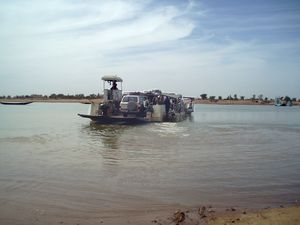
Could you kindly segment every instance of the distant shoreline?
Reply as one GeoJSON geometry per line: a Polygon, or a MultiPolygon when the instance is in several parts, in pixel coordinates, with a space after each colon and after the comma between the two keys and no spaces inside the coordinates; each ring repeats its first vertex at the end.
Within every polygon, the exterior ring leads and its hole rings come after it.
{"type": "MultiPolygon", "coordinates": [[[[0,99],[0,102],[29,102],[50,103],[76,103],[89,104],[93,102],[97,103],[101,103],[103,100],[98,98],[96,99],[41,99],[29,98],[21,99],[14,98],[10,99],[0,99]]],[[[196,99],[192,102],[194,102],[194,104],[203,104],[224,105],[274,105],[274,100],[266,101],[252,100],[246,99],[248,100],[225,100],[227,99],[221,100],[208,100],[196,99]]],[[[292,103],[295,106],[300,106],[300,102],[298,101],[292,103]]]]}
{"type": "Polygon", "coordinates": [[[209,104],[226,105],[274,105],[274,101],[267,101],[269,102],[254,100],[212,100],[214,101],[208,100],[197,99],[193,101],[195,102],[193,103],[198,104],[209,104]]]}
{"type": "Polygon", "coordinates": [[[0,102],[24,102],[41,103],[76,103],[89,104],[93,102],[102,102],[102,99],[41,99],[27,98],[25,99],[0,99],[0,102]]]}

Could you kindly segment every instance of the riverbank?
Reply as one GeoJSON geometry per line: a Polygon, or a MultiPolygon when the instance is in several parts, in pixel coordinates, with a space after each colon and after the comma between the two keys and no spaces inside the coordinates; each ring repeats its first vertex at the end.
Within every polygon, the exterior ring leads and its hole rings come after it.
{"type": "Polygon", "coordinates": [[[123,224],[128,224],[137,225],[141,224],[148,225],[228,225],[232,224],[239,225],[300,225],[300,205],[285,208],[282,206],[279,208],[271,208],[260,210],[253,210],[233,208],[233,207],[222,209],[215,208],[211,206],[203,206],[199,208],[195,208],[183,210],[177,210],[172,212],[168,210],[162,211],[148,211],[141,215],[128,211],[126,216],[118,213],[111,215],[112,218],[107,217],[100,220],[100,224],[108,224],[112,225],[123,224]]]}
{"type": "Polygon", "coordinates": [[[134,225],[216,225],[298,225],[300,224],[300,205],[294,206],[264,209],[260,210],[246,209],[242,209],[230,207],[221,209],[210,206],[202,206],[194,208],[187,208],[178,210],[175,206],[158,206],[154,208],[142,207],[135,209],[104,209],[97,212],[90,212],[90,216],[82,216],[73,212],[60,212],[50,207],[51,209],[43,208],[22,209],[16,205],[8,210],[5,207],[0,214],[0,220],[1,224],[11,225],[24,224],[36,224],[53,225],[57,224],[64,225],[81,225],[85,224],[94,225],[98,224],[113,225],[127,224],[134,225]],[[18,214],[18,217],[13,216],[18,214]]]}
{"type": "Polygon", "coordinates": [[[220,209],[214,208],[210,206],[204,206],[184,211],[177,211],[172,214],[168,219],[164,220],[157,219],[152,221],[152,223],[164,225],[169,224],[196,225],[200,224],[207,225],[228,225],[230,224],[245,225],[299,225],[300,223],[300,205],[285,208],[282,206],[278,208],[271,208],[260,210],[254,210],[240,209],[232,207],[224,209],[220,209]]]}
{"type": "MultiPolygon", "coordinates": [[[[250,100],[249,99],[245,100],[207,100],[197,99],[193,101],[195,102],[193,103],[198,104],[210,104],[227,105],[274,105],[274,101],[272,100],[268,101],[250,100]]],[[[300,104],[299,100],[298,102],[293,102],[293,105],[295,105],[299,106],[300,104]]]]}
{"type": "Polygon", "coordinates": [[[153,210],[142,212],[141,211],[129,210],[125,212],[111,212],[102,216],[100,220],[100,224],[111,224],[109,225],[125,224],[140,225],[138,224],[151,225],[227,225],[231,224],[240,225],[300,225],[300,205],[286,207],[282,206],[278,208],[269,208],[260,210],[248,209],[242,209],[231,207],[225,209],[215,208],[211,206],[203,206],[195,208],[188,208],[184,210],[173,209],[173,212],[171,209],[153,210]]]}
{"type": "Polygon", "coordinates": [[[293,207],[285,208],[281,208],[267,209],[259,211],[247,213],[247,210],[242,211],[225,213],[225,214],[210,218],[205,224],[210,225],[238,224],[236,225],[254,225],[258,224],[263,225],[296,225],[300,224],[300,206],[295,206],[293,207]]]}
{"type": "MultiPolygon", "coordinates": [[[[99,103],[103,101],[102,99],[41,99],[28,98],[24,99],[1,99],[0,102],[33,102],[54,103],[76,103],[89,104],[93,102],[99,103]]],[[[208,104],[229,105],[274,105],[274,101],[262,101],[254,100],[256,101],[250,100],[212,100],[214,101],[208,100],[197,99],[193,100],[194,104],[208,104]]],[[[294,105],[299,106],[300,106],[300,102],[298,100],[297,102],[293,102],[294,105]]]]}

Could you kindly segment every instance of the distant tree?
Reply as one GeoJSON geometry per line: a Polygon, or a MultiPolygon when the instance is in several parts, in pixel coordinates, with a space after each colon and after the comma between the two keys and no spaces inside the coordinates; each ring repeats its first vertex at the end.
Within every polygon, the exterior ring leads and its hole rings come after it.
{"type": "Polygon", "coordinates": [[[65,95],[60,93],[61,94],[57,94],[56,97],[60,99],[64,99],[65,97],[65,95]]]}
{"type": "Polygon", "coordinates": [[[206,100],[207,98],[207,94],[201,94],[200,96],[202,100],[206,100]]]}
{"type": "Polygon", "coordinates": [[[256,98],[256,95],[254,93],[252,99],[253,100],[257,99],[256,98]]]}
{"type": "Polygon", "coordinates": [[[83,99],[85,97],[84,94],[77,94],[76,93],[75,98],[79,99],[83,99]]]}
{"type": "Polygon", "coordinates": [[[263,99],[263,95],[261,93],[259,96],[258,94],[258,98],[261,102],[263,99]]]}
{"type": "Polygon", "coordinates": [[[234,94],[234,100],[238,100],[237,95],[238,94],[234,94]]]}
{"type": "Polygon", "coordinates": [[[51,99],[56,99],[57,97],[57,95],[53,93],[54,94],[52,94],[48,97],[51,99]]]}
{"type": "Polygon", "coordinates": [[[232,96],[230,94],[227,98],[227,100],[233,100],[232,96]]]}
{"type": "Polygon", "coordinates": [[[240,96],[241,101],[242,100],[245,100],[245,96],[240,96]]]}
{"type": "Polygon", "coordinates": [[[210,96],[209,99],[210,101],[214,101],[215,100],[215,96],[210,96]]]}
{"type": "Polygon", "coordinates": [[[221,100],[222,100],[222,96],[218,96],[218,99],[221,100]]]}
{"type": "Polygon", "coordinates": [[[97,96],[94,94],[89,94],[91,95],[87,96],[88,98],[95,99],[97,96]]]}
{"type": "Polygon", "coordinates": [[[76,97],[73,95],[68,94],[68,96],[66,96],[70,99],[74,99],[76,97]]]}
{"type": "Polygon", "coordinates": [[[292,101],[295,102],[298,100],[296,98],[292,98],[292,101]]]}

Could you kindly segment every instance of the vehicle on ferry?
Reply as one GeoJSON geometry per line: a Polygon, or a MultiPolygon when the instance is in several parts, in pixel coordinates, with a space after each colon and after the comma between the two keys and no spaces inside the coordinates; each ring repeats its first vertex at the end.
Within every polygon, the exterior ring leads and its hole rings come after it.
{"type": "Polygon", "coordinates": [[[133,95],[127,94],[129,95],[124,95],[120,103],[120,110],[124,116],[129,115],[127,114],[132,114],[145,113],[146,105],[147,100],[148,102],[148,97],[145,95],[133,95]]]}
{"type": "Polygon", "coordinates": [[[79,116],[90,119],[94,122],[107,124],[114,123],[135,123],[158,122],[178,122],[183,120],[194,111],[193,98],[184,98],[180,95],[172,93],[164,93],[159,90],[156,90],[144,92],[136,92],[122,93],[122,85],[123,81],[121,77],[113,75],[113,76],[102,76],[103,84],[103,101],[101,102],[91,101],[90,114],[78,114],[79,116]]]}
{"type": "Polygon", "coordinates": [[[290,97],[286,96],[287,97],[275,97],[274,104],[276,106],[293,106],[293,103],[290,97]]]}

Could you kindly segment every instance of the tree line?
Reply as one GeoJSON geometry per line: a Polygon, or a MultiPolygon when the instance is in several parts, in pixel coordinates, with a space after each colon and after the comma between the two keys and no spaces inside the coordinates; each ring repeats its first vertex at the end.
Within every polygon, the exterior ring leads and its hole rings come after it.
{"type": "Polygon", "coordinates": [[[9,96],[11,95],[4,96],[6,95],[0,96],[0,99],[44,99],[42,100],[51,99],[93,99],[100,98],[103,96],[99,94],[91,94],[87,95],[83,94],[76,94],[72,95],[68,94],[67,95],[63,94],[56,94],[54,93],[50,95],[41,95],[37,94],[25,95],[21,95],[9,96]]]}
{"type": "MultiPolygon", "coordinates": [[[[0,96],[0,99],[41,99],[45,100],[50,99],[91,99],[102,98],[103,95],[97,94],[91,94],[87,95],[83,94],[76,94],[72,95],[68,94],[67,95],[63,94],[56,94],[54,93],[50,95],[30,94],[32,95],[17,95],[13,96],[7,95],[0,96]]],[[[200,99],[205,100],[215,101],[220,100],[245,100],[260,101],[264,101],[266,102],[275,100],[267,97],[265,97],[261,94],[256,96],[254,93],[250,98],[245,98],[245,96],[238,96],[237,94],[231,95],[228,96],[224,98],[221,96],[208,96],[208,94],[200,94],[200,99]]],[[[295,98],[291,98],[288,96],[284,96],[280,98],[283,100],[288,100],[297,101],[297,99],[295,98]]]]}
{"type": "MultiPolygon", "coordinates": [[[[203,100],[209,100],[213,101],[220,100],[245,100],[260,101],[264,101],[266,102],[275,100],[267,97],[265,97],[261,94],[256,96],[254,93],[250,98],[246,99],[245,96],[239,96],[238,98],[237,94],[226,96],[228,97],[224,98],[221,96],[209,96],[206,94],[201,94],[200,97],[203,100]]],[[[282,96],[281,99],[287,101],[297,101],[297,99],[295,98],[291,98],[288,96],[282,96]]]]}

